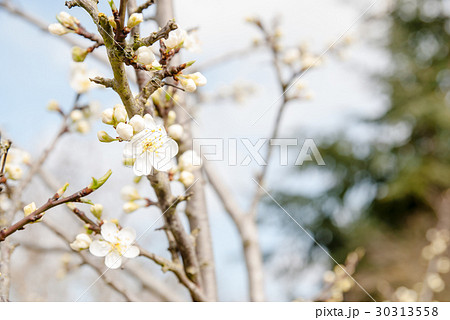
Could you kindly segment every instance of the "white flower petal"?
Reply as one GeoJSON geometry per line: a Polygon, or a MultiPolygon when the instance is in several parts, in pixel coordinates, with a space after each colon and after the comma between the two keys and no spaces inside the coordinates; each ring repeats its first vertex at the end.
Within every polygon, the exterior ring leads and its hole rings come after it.
{"type": "Polygon", "coordinates": [[[117,237],[119,231],[117,227],[114,223],[108,222],[107,222],[103,224],[101,228],[101,234],[104,239],[109,242],[115,243],[117,241],[116,237],[117,237]]]}
{"type": "Polygon", "coordinates": [[[122,263],[122,258],[120,254],[115,251],[111,251],[106,257],[105,260],[105,264],[108,268],[112,269],[116,269],[120,267],[122,263]]]}
{"type": "Polygon", "coordinates": [[[94,255],[94,256],[103,257],[107,255],[111,250],[111,248],[110,244],[104,241],[100,240],[94,240],[90,245],[89,249],[90,253],[94,255]]]}
{"type": "Polygon", "coordinates": [[[119,240],[120,243],[125,245],[127,246],[132,244],[136,238],[136,233],[134,229],[130,227],[126,227],[122,229],[121,229],[118,234],[117,236],[119,240]]]}
{"type": "Polygon", "coordinates": [[[150,160],[151,156],[147,153],[142,153],[136,160],[134,164],[133,169],[134,174],[138,176],[147,175],[151,174],[153,168],[152,163],[150,160]]]}
{"type": "Polygon", "coordinates": [[[129,258],[133,258],[137,257],[140,253],[140,251],[138,247],[134,246],[131,246],[127,248],[127,249],[123,254],[124,257],[129,258]]]}
{"type": "Polygon", "coordinates": [[[157,126],[155,121],[151,115],[149,114],[145,114],[144,117],[145,127],[149,129],[156,129],[157,126]]]}
{"type": "Polygon", "coordinates": [[[178,152],[178,144],[172,139],[167,136],[163,138],[165,140],[162,147],[158,149],[158,153],[154,153],[151,160],[154,168],[159,171],[167,171],[171,169],[175,164],[173,159],[178,152]]]}

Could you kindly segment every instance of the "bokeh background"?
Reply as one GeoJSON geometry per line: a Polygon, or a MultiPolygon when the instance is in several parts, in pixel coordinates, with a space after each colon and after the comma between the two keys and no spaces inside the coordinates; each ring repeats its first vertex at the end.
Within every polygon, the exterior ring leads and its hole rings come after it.
{"type": "MultiPolygon", "coordinates": [[[[268,176],[267,187],[280,204],[341,264],[355,248],[362,258],[354,274],[355,279],[378,300],[450,299],[446,286],[450,264],[447,257],[450,173],[450,111],[449,107],[450,71],[449,58],[450,0],[353,1],[325,0],[235,1],[175,0],[176,22],[185,29],[196,28],[202,44],[200,53],[182,53],[185,61],[194,60],[209,81],[197,97],[187,100],[195,109],[194,136],[201,138],[269,138],[277,107],[270,108],[253,126],[254,121],[280,96],[268,49],[255,45],[262,37],[256,28],[245,21],[247,16],[256,16],[266,23],[279,19],[284,49],[303,46],[318,56],[323,54],[320,65],[309,70],[301,78],[307,99],[291,103],[283,116],[280,137],[315,140],[326,163],[322,168],[312,164],[297,167],[292,164],[300,149],[291,148],[289,166],[279,166],[276,155],[268,176]],[[339,39],[339,50],[329,50],[329,45],[339,39]]],[[[0,9],[0,32],[2,41],[0,83],[0,129],[16,146],[26,150],[36,159],[58,130],[58,115],[45,110],[49,101],[54,98],[67,110],[76,96],[69,84],[71,65],[71,47],[56,37],[42,31],[5,11],[0,9]]],[[[266,198],[261,207],[259,221],[261,246],[264,254],[267,296],[270,301],[285,301],[317,298],[335,263],[272,201],[266,198]]],[[[45,227],[34,225],[14,238],[20,243],[13,255],[12,301],[74,301],[96,278],[96,274],[78,261],[58,238],[50,236],[45,227]]],[[[74,188],[82,187],[91,176],[98,176],[111,167],[114,172],[106,191],[93,195],[94,201],[102,203],[109,218],[118,218],[142,232],[159,216],[158,209],[148,209],[125,215],[118,195],[122,186],[133,183],[128,170],[121,165],[121,146],[98,143],[95,133],[103,127],[100,121],[94,121],[90,132],[83,135],[75,133],[64,137],[45,165],[46,176],[58,183],[70,182],[74,188]]],[[[236,229],[218,201],[212,189],[206,187],[217,270],[220,301],[242,301],[247,299],[247,285],[244,262],[236,229]]],[[[254,162],[248,166],[232,166],[219,162],[217,168],[244,208],[256,187],[252,179],[259,168],[254,162]]],[[[58,12],[66,10],[63,1],[13,0],[15,5],[49,23],[53,23],[58,12]]],[[[120,101],[109,90],[94,89],[82,98],[87,102],[97,101],[103,110],[120,101]]],[[[62,210],[55,210],[48,218],[75,236],[81,229],[75,220],[62,210]]],[[[121,300],[118,296],[99,281],[84,295],[83,300],[121,300]]],[[[142,245],[162,255],[167,255],[164,235],[156,230],[143,237],[142,245]]],[[[49,194],[37,177],[27,192],[24,202],[43,202],[49,194]]],[[[148,262],[138,261],[155,277],[177,289],[176,279],[148,262]]],[[[347,301],[370,301],[369,297],[356,285],[342,295],[347,301]]],[[[86,65],[100,75],[110,73],[104,65],[88,57],[86,65]]],[[[84,11],[75,8],[71,12],[90,30],[95,30],[84,11]]],[[[118,271],[110,271],[134,289],[138,284],[129,276],[118,271]]],[[[149,21],[141,33],[154,31],[155,25],[149,21]]],[[[244,147],[239,145],[238,160],[246,156],[244,147]]],[[[151,295],[143,293],[144,299],[154,299],[151,295]]]]}

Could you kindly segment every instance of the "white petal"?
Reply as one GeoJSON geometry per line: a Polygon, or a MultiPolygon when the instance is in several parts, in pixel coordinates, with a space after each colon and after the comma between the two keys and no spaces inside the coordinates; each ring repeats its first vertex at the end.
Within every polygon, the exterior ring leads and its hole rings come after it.
{"type": "Polygon", "coordinates": [[[122,263],[122,258],[120,254],[115,251],[111,251],[106,257],[105,260],[105,264],[108,268],[112,269],[116,269],[120,267],[122,263]]]}
{"type": "Polygon", "coordinates": [[[157,126],[156,123],[153,118],[150,114],[145,114],[144,117],[145,127],[149,129],[156,129],[157,126]]]}
{"type": "Polygon", "coordinates": [[[167,171],[171,169],[175,164],[173,159],[178,152],[178,144],[172,139],[166,136],[164,139],[165,140],[162,147],[158,149],[158,153],[154,153],[151,160],[154,168],[159,171],[167,171]]]}
{"type": "Polygon", "coordinates": [[[100,240],[94,240],[90,245],[89,249],[90,253],[94,255],[95,256],[101,257],[105,256],[110,252],[111,248],[110,244],[104,241],[100,240]]]}
{"type": "Polygon", "coordinates": [[[123,254],[124,257],[129,258],[133,258],[137,257],[140,253],[140,251],[138,247],[134,246],[131,246],[127,248],[127,249],[123,254]]]}
{"type": "Polygon", "coordinates": [[[114,223],[108,222],[107,222],[103,224],[101,228],[101,234],[103,238],[107,241],[114,243],[117,241],[116,238],[118,234],[119,231],[117,227],[114,223]]]}
{"type": "Polygon", "coordinates": [[[127,246],[133,243],[136,238],[136,233],[134,229],[130,227],[126,227],[122,229],[121,229],[118,234],[118,238],[120,243],[125,245],[127,246]]]}
{"type": "Polygon", "coordinates": [[[150,160],[151,157],[146,153],[144,153],[138,157],[135,162],[133,167],[133,171],[135,175],[140,176],[144,175],[148,175],[152,173],[152,163],[150,160]]]}

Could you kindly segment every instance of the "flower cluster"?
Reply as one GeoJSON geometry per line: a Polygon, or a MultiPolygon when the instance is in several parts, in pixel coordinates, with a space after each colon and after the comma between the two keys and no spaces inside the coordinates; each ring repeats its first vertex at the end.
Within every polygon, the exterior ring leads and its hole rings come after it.
{"type": "Polygon", "coordinates": [[[168,135],[162,124],[157,124],[151,115],[147,114],[143,117],[139,115],[134,116],[128,120],[127,113],[124,106],[120,105],[116,105],[113,109],[106,109],[102,114],[102,121],[106,124],[113,125],[119,138],[113,138],[104,131],[98,131],[98,138],[101,142],[124,141],[130,141],[125,145],[124,152],[125,164],[133,165],[134,173],[139,176],[148,175],[152,172],[152,168],[161,171],[167,171],[172,168],[174,164],[171,159],[178,153],[178,144],[171,138],[168,135]]]}
{"type": "Polygon", "coordinates": [[[79,20],[68,13],[66,12],[61,12],[55,17],[58,21],[58,23],[50,24],[48,27],[49,32],[53,34],[61,36],[70,32],[77,32],[79,28],[79,20]]]}
{"type": "Polygon", "coordinates": [[[97,116],[99,108],[99,104],[93,102],[83,107],[75,109],[69,114],[69,118],[71,122],[71,127],[78,132],[84,134],[90,131],[91,125],[90,120],[97,116]]]}

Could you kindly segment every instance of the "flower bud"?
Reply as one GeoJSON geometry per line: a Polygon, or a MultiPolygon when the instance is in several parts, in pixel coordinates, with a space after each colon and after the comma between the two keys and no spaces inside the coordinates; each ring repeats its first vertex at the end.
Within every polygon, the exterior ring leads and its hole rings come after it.
{"type": "Polygon", "coordinates": [[[176,112],[172,110],[171,109],[168,113],[167,118],[167,124],[170,125],[174,123],[176,119],[176,112]]]}
{"type": "Polygon", "coordinates": [[[179,180],[185,187],[189,187],[190,186],[194,183],[195,179],[195,177],[191,172],[187,171],[182,171],[180,174],[179,180]]]}
{"type": "Polygon", "coordinates": [[[137,62],[144,65],[151,65],[155,60],[155,56],[151,49],[148,47],[142,46],[144,47],[140,47],[136,52],[137,58],[137,62]]]}
{"type": "Polygon", "coordinates": [[[89,52],[88,51],[88,50],[76,46],[72,48],[72,60],[75,62],[83,62],[86,58],[89,52]]]}
{"type": "Polygon", "coordinates": [[[112,108],[108,108],[103,111],[101,115],[102,122],[109,125],[113,125],[114,123],[113,117],[114,111],[112,108]]]}
{"type": "Polygon", "coordinates": [[[90,130],[90,125],[88,121],[84,120],[81,120],[76,122],[76,131],[82,134],[85,134],[89,132],[90,130]]]}
{"type": "Polygon", "coordinates": [[[296,62],[300,57],[300,52],[298,48],[293,48],[286,50],[282,59],[284,63],[291,65],[292,64],[296,62]]]}
{"type": "Polygon", "coordinates": [[[169,136],[178,141],[182,138],[184,131],[183,127],[179,124],[174,124],[168,127],[168,132],[169,136]]]}
{"type": "Polygon", "coordinates": [[[145,122],[143,117],[139,115],[135,115],[130,119],[129,124],[133,127],[133,131],[135,134],[141,132],[145,127],[145,122]]]}
{"type": "Polygon", "coordinates": [[[164,41],[165,45],[169,51],[170,50],[182,46],[187,34],[185,30],[178,28],[178,29],[171,31],[167,40],[164,41]]]}
{"type": "Polygon", "coordinates": [[[76,122],[82,120],[84,118],[83,114],[81,110],[75,109],[77,110],[73,110],[70,114],[70,119],[74,122],[76,122]]]}
{"type": "Polygon", "coordinates": [[[113,119],[114,119],[116,123],[125,122],[127,118],[127,112],[124,106],[122,105],[117,105],[114,107],[113,114],[113,119]]]}
{"type": "Polygon", "coordinates": [[[98,131],[97,133],[97,137],[100,142],[111,143],[109,142],[117,141],[117,139],[115,139],[109,135],[109,134],[104,131],[98,131]]]}
{"type": "Polygon", "coordinates": [[[48,31],[52,34],[60,36],[66,34],[70,32],[70,30],[66,28],[62,25],[59,23],[53,23],[48,26],[48,31]]]}
{"type": "Polygon", "coordinates": [[[133,201],[128,201],[130,202],[126,202],[123,206],[123,211],[126,213],[130,213],[135,211],[141,207],[140,205],[133,201]]]}
{"type": "Polygon", "coordinates": [[[113,29],[116,29],[117,25],[113,16],[109,16],[108,19],[109,23],[113,29]]]}
{"type": "Polygon", "coordinates": [[[5,170],[8,174],[8,178],[12,180],[19,180],[22,178],[23,172],[23,171],[20,166],[16,165],[8,164],[5,166],[5,170]]]}
{"type": "Polygon", "coordinates": [[[23,208],[24,214],[26,216],[30,215],[31,214],[37,210],[37,208],[35,202],[33,202],[29,204],[23,208]]]}
{"type": "Polygon", "coordinates": [[[155,105],[162,105],[163,103],[163,99],[162,101],[161,96],[163,91],[162,88],[158,88],[151,96],[152,100],[155,105]]]}
{"type": "Polygon", "coordinates": [[[91,238],[86,234],[78,234],[74,242],[70,243],[70,247],[74,250],[76,251],[80,251],[86,249],[88,249],[90,245],[92,242],[91,238]]]}
{"type": "Polygon", "coordinates": [[[65,192],[67,189],[69,185],[69,183],[65,183],[64,186],[63,186],[57,191],[58,197],[58,198],[62,196],[65,192]]]}
{"type": "Polygon", "coordinates": [[[128,201],[133,201],[142,199],[138,191],[135,187],[131,186],[127,185],[129,186],[124,186],[121,190],[121,196],[123,200],[128,201]]]}
{"type": "Polygon", "coordinates": [[[180,82],[181,86],[186,90],[184,91],[190,92],[194,92],[196,89],[196,85],[194,81],[194,80],[187,78],[188,79],[184,78],[186,79],[181,79],[180,82]]]}
{"type": "Polygon", "coordinates": [[[58,102],[59,101],[57,101],[53,99],[54,100],[50,100],[47,106],[47,110],[52,111],[59,111],[57,112],[61,111],[60,106],[58,102]]]}
{"type": "Polygon", "coordinates": [[[133,13],[129,18],[128,20],[127,27],[131,29],[132,28],[136,26],[142,22],[143,22],[144,18],[142,13],[133,13]]]}
{"type": "Polygon", "coordinates": [[[90,211],[97,219],[100,219],[102,215],[103,210],[103,206],[100,204],[93,204],[95,205],[91,206],[90,211]]]}
{"type": "Polygon", "coordinates": [[[117,126],[116,131],[119,137],[122,139],[127,141],[131,139],[133,135],[133,127],[129,124],[125,124],[124,122],[120,122],[117,126]]]}
{"type": "Polygon", "coordinates": [[[195,151],[190,150],[186,150],[178,159],[178,167],[179,165],[181,171],[191,171],[197,168],[200,168],[202,164],[202,160],[195,151]]]}
{"type": "Polygon", "coordinates": [[[69,29],[73,30],[77,30],[78,28],[78,23],[79,23],[78,19],[77,19],[66,12],[60,12],[56,17],[60,24],[69,29]]]}
{"type": "Polygon", "coordinates": [[[196,86],[202,86],[206,85],[207,81],[206,77],[199,72],[194,73],[189,75],[186,75],[186,78],[190,78],[191,79],[195,82],[196,86]]]}

